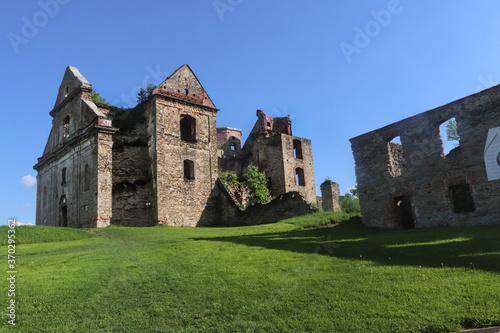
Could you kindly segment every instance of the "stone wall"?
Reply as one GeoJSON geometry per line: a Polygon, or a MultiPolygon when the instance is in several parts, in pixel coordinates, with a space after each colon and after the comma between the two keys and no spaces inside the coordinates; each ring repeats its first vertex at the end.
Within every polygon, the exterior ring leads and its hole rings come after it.
{"type": "Polygon", "coordinates": [[[238,202],[234,195],[222,182],[218,181],[216,189],[218,193],[220,209],[220,217],[214,225],[238,226],[247,225],[252,225],[272,223],[285,219],[308,214],[318,211],[313,205],[306,201],[304,197],[298,192],[291,192],[280,195],[267,204],[256,204],[243,209],[238,206],[238,202]]]}
{"type": "Polygon", "coordinates": [[[179,226],[193,226],[210,223],[206,219],[216,218],[207,213],[213,205],[212,193],[217,177],[217,162],[216,158],[217,144],[215,119],[216,113],[215,109],[162,97],[163,96],[154,96],[155,110],[153,115],[155,131],[154,156],[150,156],[151,160],[156,161],[156,173],[155,178],[158,216],[158,223],[179,226]],[[186,142],[181,137],[180,126],[181,116],[188,115],[193,118],[196,123],[196,137],[194,142],[186,142]],[[194,165],[194,173],[192,179],[186,178],[184,173],[185,161],[191,161],[194,165]]]}
{"type": "Polygon", "coordinates": [[[498,204],[500,189],[500,180],[488,181],[485,164],[484,153],[488,130],[500,126],[500,85],[484,91],[351,139],[352,148],[355,161],[359,196],[364,224],[372,226],[388,228],[480,225],[500,223],[500,208],[498,204]],[[456,118],[461,145],[446,156],[443,150],[443,140],[440,135],[439,126],[451,118],[456,118]],[[401,137],[401,147],[389,144],[391,140],[397,136],[401,137]],[[460,208],[470,198],[474,203],[465,209],[460,208]]]}
{"type": "Polygon", "coordinates": [[[285,180],[286,192],[293,191],[300,192],[309,203],[316,203],[316,195],[315,180],[313,158],[312,145],[310,140],[289,135],[281,134],[283,161],[285,173],[285,180]],[[303,182],[300,179],[301,176],[296,176],[301,169],[304,175],[303,182]],[[299,144],[301,152],[296,154],[297,149],[293,149],[298,142],[299,144]]]}
{"type": "Polygon", "coordinates": [[[112,144],[111,135],[117,130],[112,127],[112,121],[106,117],[107,108],[100,109],[91,100],[92,87],[75,67],[67,67],[58,94],[54,109],[49,113],[52,117],[52,128],[43,153],[34,167],[38,172],[36,221],[36,225],[79,227],[92,227],[108,224],[111,216],[111,150],[112,144]]]}
{"type": "MultiPolygon", "coordinates": [[[[116,122],[116,125],[121,127],[120,131],[115,134],[113,138],[114,143],[113,148],[113,162],[112,166],[113,174],[113,200],[112,205],[113,213],[112,224],[131,226],[149,226],[154,225],[152,206],[153,189],[152,172],[151,168],[152,162],[149,157],[148,145],[147,124],[144,114],[144,104],[136,108],[120,112],[124,120],[128,120],[130,124],[116,122]]],[[[119,118],[117,114],[115,118],[119,118]]]]}
{"type": "Polygon", "coordinates": [[[321,185],[322,200],[321,202],[322,206],[320,206],[323,210],[328,211],[339,211],[341,210],[339,202],[340,196],[340,190],[338,184],[330,180],[325,180],[321,185]]]}

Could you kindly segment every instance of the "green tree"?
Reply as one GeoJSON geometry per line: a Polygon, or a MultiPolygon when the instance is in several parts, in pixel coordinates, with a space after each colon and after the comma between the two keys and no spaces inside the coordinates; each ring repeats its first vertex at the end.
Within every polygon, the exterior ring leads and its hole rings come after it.
{"type": "Polygon", "coordinates": [[[342,196],[340,196],[339,201],[340,206],[342,211],[348,213],[360,213],[361,211],[360,209],[359,198],[357,198],[348,193],[344,193],[346,194],[342,196]]]}
{"type": "Polygon", "coordinates": [[[446,123],[446,130],[447,140],[450,141],[458,141],[460,140],[460,136],[458,134],[456,119],[452,118],[446,123]]]}
{"type": "Polygon", "coordinates": [[[105,99],[105,98],[101,96],[94,90],[92,90],[91,94],[92,102],[94,102],[96,104],[102,104],[108,106],[112,105],[105,99]]]}
{"type": "Polygon", "coordinates": [[[227,184],[232,185],[239,185],[240,183],[238,179],[238,177],[234,172],[230,171],[224,171],[221,169],[219,169],[218,172],[218,177],[226,181],[227,184]]]}
{"type": "Polygon", "coordinates": [[[357,198],[358,196],[358,188],[356,183],[354,187],[355,188],[353,188],[349,190],[352,197],[353,197],[357,198]]]}
{"type": "Polygon", "coordinates": [[[267,187],[267,179],[265,173],[258,171],[258,167],[252,165],[248,167],[247,173],[243,176],[245,185],[249,187],[251,194],[249,195],[249,199],[251,204],[257,203],[261,203],[265,204],[269,202],[269,191],[267,187]]]}
{"type": "Polygon", "coordinates": [[[137,99],[137,103],[139,104],[149,100],[152,95],[153,90],[156,88],[156,85],[148,83],[145,89],[142,85],[141,87],[139,93],[138,91],[137,99]]]}

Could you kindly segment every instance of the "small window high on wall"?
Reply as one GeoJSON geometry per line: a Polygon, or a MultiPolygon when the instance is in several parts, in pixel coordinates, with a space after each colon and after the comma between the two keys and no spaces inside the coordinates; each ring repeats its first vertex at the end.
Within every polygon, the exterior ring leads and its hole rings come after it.
{"type": "Polygon", "coordinates": [[[61,185],[65,185],[66,183],[67,169],[65,168],[63,168],[61,172],[61,185]]]}
{"type": "Polygon", "coordinates": [[[66,116],[63,121],[63,138],[65,141],[68,137],[69,139],[69,129],[70,117],[68,116],[66,116]]]}
{"type": "Polygon", "coordinates": [[[398,136],[387,142],[387,146],[389,158],[388,166],[389,172],[393,177],[400,177],[403,173],[404,162],[403,157],[403,147],[401,142],[401,138],[398,136]]]}
{"type": "Polygon", "coordinates": [[[296,185],[301,186],[305,186],[305,182],[304,171],[302,168],[296,168],[296,185]]]}
{"type": "Polygon", "coordinates": [[[195,179],[194,168],[194,162],[190,160],[184,160],[184,179],[189,180],[193,180],[195,179]]]}
{"type": "Polygon", "coordinates": [[[302,148],[301,141],[296,139],[294,140],[293,140],[294,158],[298,159],[302,159],[303,157],[302,152],[302,148]]]}
{"type": "Polygon", "coordinates": [[[196,121],[194,118],[187,115],[182,115],[184,116],[181,116],[180,124],[181,140],[185,141],[186,142],[196,142],[196,121]]]}
{"type": "Polygon", "coordinates": [[[443,150],[442,155],[443,157],[449,155],[453,151],[458,151],[460,143],[459,142],[460,138],[458,132],[457,122],[455,118],[450,118],[450,119],[442,123],[439,128],[440,130],[440,134],[442,142],[443,150]]]}

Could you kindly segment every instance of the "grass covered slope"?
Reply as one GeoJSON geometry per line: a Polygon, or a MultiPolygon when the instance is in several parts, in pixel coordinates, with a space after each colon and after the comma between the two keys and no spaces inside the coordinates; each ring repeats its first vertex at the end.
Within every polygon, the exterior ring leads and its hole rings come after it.
{"type": "MultiPolygon", "coordinates": [[[[69,241],[93,237],[88,231],[80,229],[64,228],[58,228],[43,226],[15,226],[15,239],[17,245],[24,244],[44,243],[51,242],[69,241]]],[[[7,233],[11,228],[8,226],[0,226],[0,245],[7,245],[8,243],[7,233]]]]}
{"type": "MultiPolygon", "coordinates": [[[[96,235],[69,242],[20,245],[17,249],[17,312],[18,328],[25,332],[326,332],[444,332],[485,325],[500,324],[500,244],[497,239],[500,227],[448,228],[404,231],[371,229],[347,222],[338,227],[309,229],[315,225],[325,225],[346,219],[346,215],[320,212],[312,215],[267,225],[227,228],[184,228],[166,227],[138,228],[112,227],[91,231],[96,235]]],[[[0,329],[7,330],[6,319],[0,325],[0,329]]],[[[2,282],[3,291],[7,288],[6,282],[2,282]]],[[[6,305],[5,292],[2,301],[6,305]]]]}

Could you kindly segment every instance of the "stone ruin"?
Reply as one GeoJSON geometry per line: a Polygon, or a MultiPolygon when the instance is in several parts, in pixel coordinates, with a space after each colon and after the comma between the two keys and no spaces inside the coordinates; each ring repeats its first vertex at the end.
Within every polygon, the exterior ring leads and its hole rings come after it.
{"type": "MultiPolygon", "coordinates": [[[[74,66],[67,68],[52,112],[52,127],[44,152],[33,169],[38,170],[36,225],[79,227],[104,227],[113,224],[129,226],[149,226],[159,224],[178,226],[226,225],[239,225],[274,222],[284,218],[310,213],[318,209],[312,206],[317,203],[311,140],[292,135],[292,125],[289,117],[270,117],[258,109],[256,123],[243,146],[241,130],[215,127],[218,110],[188,65],[183,65],[155,89],[148,100],[131,109],[123,109],[92,102],[92,86],[74,66]],[[268,176],[268,186],[274,199],[268,205],[257,205],[242,209],[240,200],[218,178],[218,169],[229,170],[242,175],[250,165],[255,165],[268,176]]],[[[338,196],[329,194],[322,200],[328,209],[335,209],[335,204],[327,201],[338,200],[338,196]]]]}
{"type": "Polygon", "coordinates": [[[386,228],[412,228],[500,224],[500,85],[492,88],[359,136],[350,140],[355,161],[355,168],[358,186],[358,191],[364,225],[386,228]],[[459,146],[445,154],[439,127],[453,117],[456,121],[459,138],[459,146]],[[395,137],[400,137],[400,143],[391,142],[395,137]]]}

